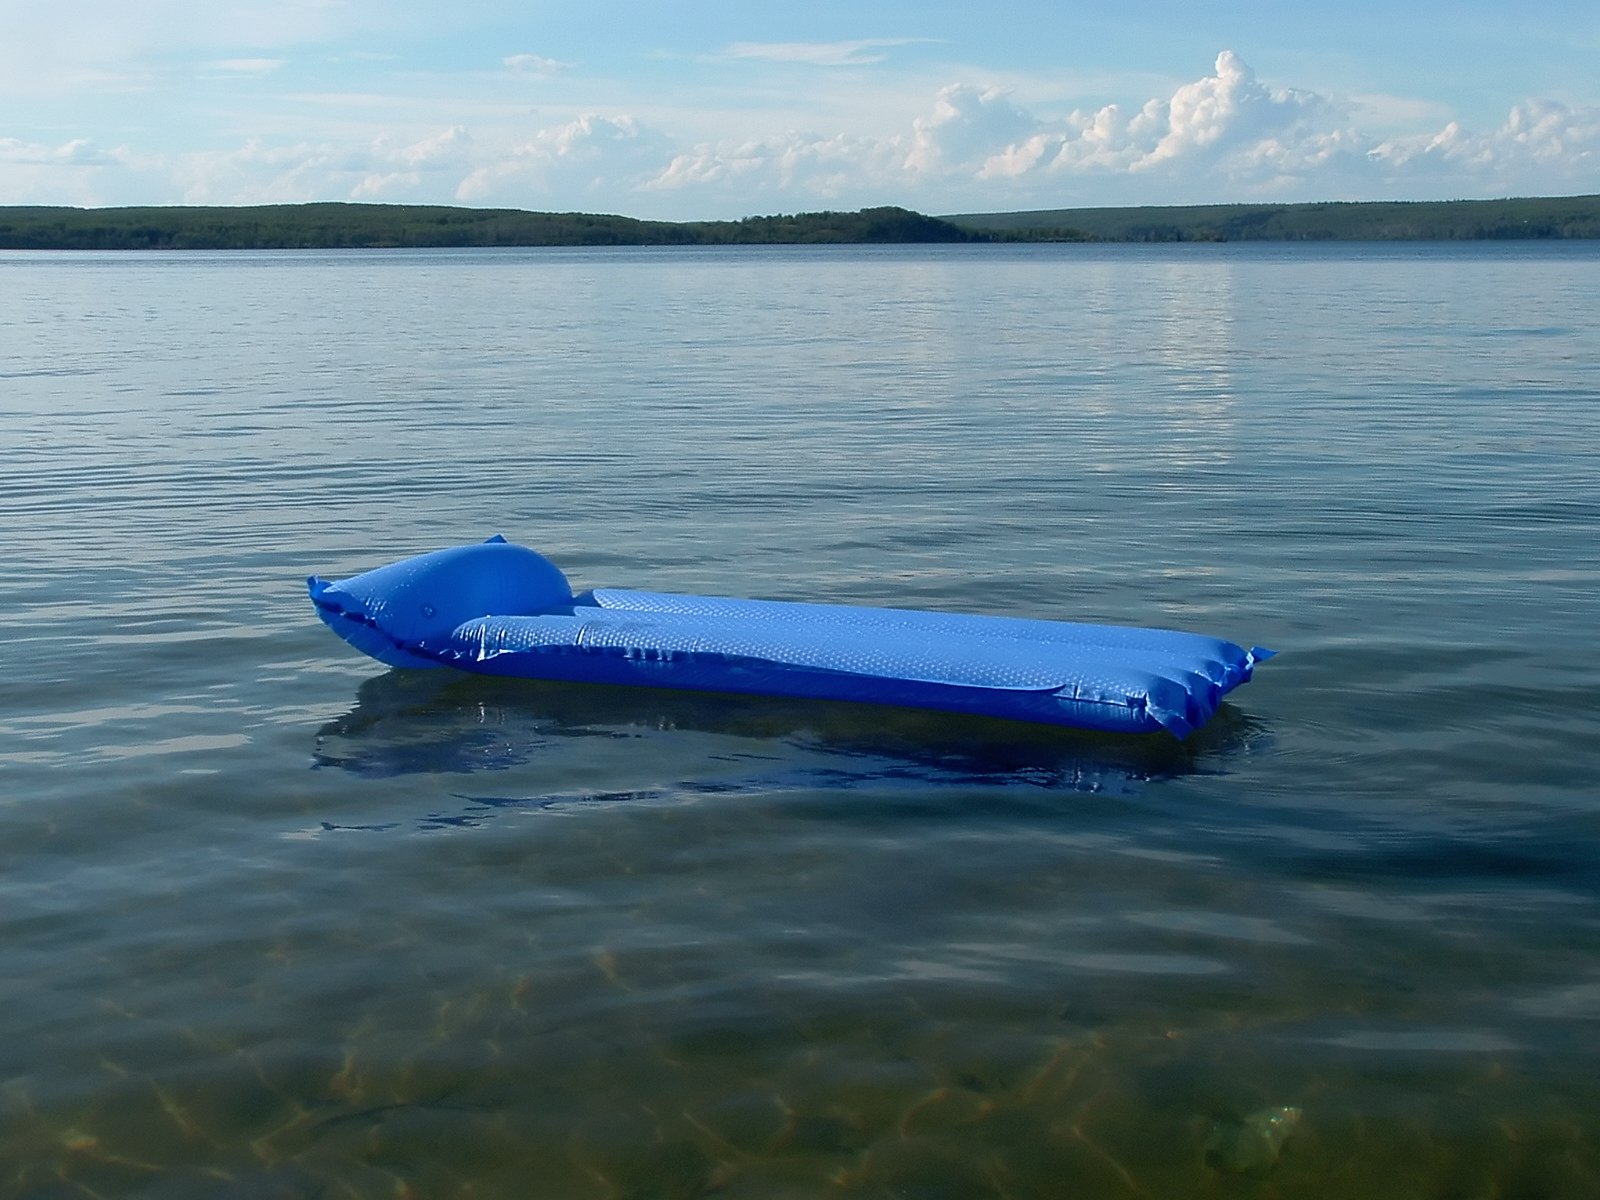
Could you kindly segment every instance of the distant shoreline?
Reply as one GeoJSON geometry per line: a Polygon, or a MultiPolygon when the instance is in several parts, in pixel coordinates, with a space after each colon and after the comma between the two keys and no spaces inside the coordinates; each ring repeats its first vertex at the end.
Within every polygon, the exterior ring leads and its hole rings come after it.
{"type": "Polygon", "coordinates": [[[1153,243],[1261,241],[1555,240],[1600,238],[1600,195],[1464,201],[1350,202],[1062,209],[933,217],[896,207],[745,218],[739,221],[659,222],[609,215],[435,206],[333,203],[239,207],[144,207],[100,208],[0,206],[0,250],[328,249],[807,244],[901,244],[1038,242],[1153,243]]]}
{"type": "Polygon", "coordinates": [[[1600,238],[1600,195],[1567,197],[1405,202],[1379,201],[1071,209],[1009,213],[957,215],[943,218],[964,228],[993,235],[1024,233],[1032,240],[1053,228],[1080,235],[1076,240],[1120,242],[1535,240],[1600,238]]]}

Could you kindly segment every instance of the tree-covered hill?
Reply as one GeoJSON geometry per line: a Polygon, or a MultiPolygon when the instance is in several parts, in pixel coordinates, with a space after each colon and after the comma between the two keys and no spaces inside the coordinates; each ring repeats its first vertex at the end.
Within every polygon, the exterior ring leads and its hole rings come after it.
{"type": "Polygon", "coordinates": [[[378,204],[317,203],[244,207],[160,207],[85,209],[58,207],[0,207],[0,249],[260,249],[754,244],[759,243],[889,243],[987,240],[943,221],[891,206],[850,213],[831,212],[750,218],[733,222],[676,223],[638,220],[621,216],[378,204]]]}
{"type": "Polygon", "coordinates": [[[1230,241],[1342,241],[1600,238],[1600,195],[1578,197],[1426,202],[1346,202],[1297,204],[1073,209],[950,216],[944,219],[970,231],[1007,239],[1133,242],[1230,241]]]}
{"type": "Polygon", "coordinates": [[[240,207],[152,207],[132,208],[0,207],[0,249],[128,250],[405,248],[1065,241],[1123,242],[1433,240],[1600,238],[1600,196],[1441,202],[1384,202],[1071,209],[933,217],[897,207],[753,217],[735,221],[681,223],[639,220],[624,216],[431,206],[334,203],[240,207]]]}

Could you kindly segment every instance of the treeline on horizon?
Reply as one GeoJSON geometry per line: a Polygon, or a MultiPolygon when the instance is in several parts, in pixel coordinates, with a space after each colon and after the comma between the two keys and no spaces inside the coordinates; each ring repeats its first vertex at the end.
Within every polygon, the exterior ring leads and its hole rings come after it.
{"type": "Polygon", "coordinates": [[[988,239],[941,220],[891,206],[850,213],[830,212],[749,218],[737,221],[683,223],[639,220],[623,216],[381,204],[313,203],[242,207],[44,208],[0,207],[0,249],[60,249],[113,250],[548,247],[845,243],[938,243],[988,239]]]}
{"type": "Polygon", "coordinates": [[[81,250],[314,249],[948,243],[977,242],[1181,242],[1455,240],[1600,238],[1600,196],[1475,201],[1367,202],[1072,209],[933,217],[897,207],[753,217],[737,221],[695,222],[646,221],[621,216],[433,206],[331,203],[237,207],[142,207],[134,208],[0,207],[0,249],[81,250]]]}
{"type": "Polygon", "coordinates": [[[1064,240],[1122,242],[1353,241],[1557,239],[1600,238],[1600,195],[1551,198],[1393,202],[1381,201],[1073,209],[950,216],[946,219],[968,230],[1000,237],[1017,234],[1036,241],[1058,231],[1064,240]]]}

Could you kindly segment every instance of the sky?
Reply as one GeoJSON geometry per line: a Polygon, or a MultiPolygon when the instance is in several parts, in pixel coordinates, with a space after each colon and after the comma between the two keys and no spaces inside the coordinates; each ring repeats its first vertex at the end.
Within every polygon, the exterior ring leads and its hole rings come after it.
{"type": "Polygon", "coordinates": [[[1536,5],[1430,0],[1055,1],[815,0],[782,5],[716,0],[55,0],[0,0],[0,203],[88,206],[363,201],[612,213],[651,219],[696,220],[895,204],[932,214],[1144,204],[1456,198],[1600,193],[1600,3],[1552,0],[1536,5]]]}

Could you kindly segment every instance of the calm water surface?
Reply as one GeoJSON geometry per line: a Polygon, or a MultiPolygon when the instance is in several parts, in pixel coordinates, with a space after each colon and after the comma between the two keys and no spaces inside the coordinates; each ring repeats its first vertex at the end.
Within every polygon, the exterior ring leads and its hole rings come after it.
{"type": "Polygon", "coordinates": [[[266,1197],[1594,1197],[1600,1177],[1600,246],[1574,245],[97,255],[0,254],[0,1197],[266,1197]],[[550,554],[580,587],[602,584],[1178,626],[1282,651],[1194,740],[1118,739],[896,710],[544,685],[387,670],[350,652],[315,621],[302,582],[501,532],[550,554]]]}

